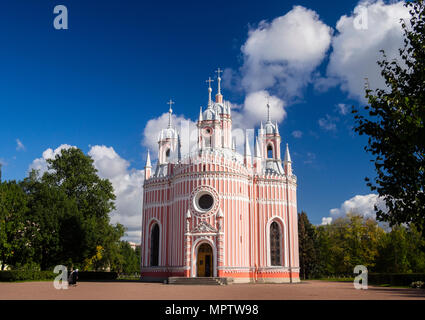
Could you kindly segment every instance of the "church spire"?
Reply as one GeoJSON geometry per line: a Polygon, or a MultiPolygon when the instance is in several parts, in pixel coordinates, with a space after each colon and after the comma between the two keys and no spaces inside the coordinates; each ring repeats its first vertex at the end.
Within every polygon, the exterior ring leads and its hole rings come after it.
{"type": "Polygon", "coordinates": [[[248,132],[246,130],[245,135],[245,143],[244,154],[246,158],[248,156],[251,157],[251,152],[249,142],[248,136],[248,132]]]}
{"type": "Polygon", "coordinates": [[[270,110],[270,105],[268,100],[267,105],[267,123],[271,123],[270,110]]]}
{"type": "Polygon", "coordinates": [[[172,126],[172,104],[176,103],[174,102],[170,99],[169,102],[166,103],[169,104],[169,115],[168,128],[171,128],[172,126]]]}
{"type": "Polygon", "coordinates": [[[211,86],[211,82],[215,81],[210,78],[212,77],[209,77],[209,79],[205,81],[207,82],[209,86],[208,88],[209,96],[208,103],[208,107],[211,107],[212,103],[211,94],[212,90],[211,86]]]}
{"type": "Polygon", "coordinates": [[[290,157],[288,144],[287,142],[286,147],[284,159],[284,169],[287,176],[292,176],[292,164],[291,157],[290,157]]]}
{"type": "Polygon", "coordinates": [[[218,92],[216,96],[216,102],[218,103],[222,103],[223,101],[223,97],[221,93],[221,80],[220,73],[221,73],[224,71],[219,68],[215,71],[217,74],[218,88],[218,92]]]}
{"type": "Polygon", "coordinates": [[[150,153],[148,149],[148,152],[145,166],[144,175],[145,180],[149,179],[151,175],[151,171],[152,165],[151,167],[150,153]]]}
{"type": "Polygon", "coordinates": [[[244,163],[247,168],[252,168],[252,160],[250,146],[249,144],[248,131],[245,131],[245,137],[244,154],[244,163]]]}
{"type": "Polygon", "coordinates": [[[152,167],[151,164],[150,155],[150,151],[148,150],[146,163],[145,167],[147,168],[151,168],[152,167]]]}
{"type": "Polygon", "coordinates": [[[258,137],[256,137],[255,146],[255,151],[254,156],[259,158],[261,157],[261,153],[259,144],[258,137]]]}
{"type": "Polygon", "coordinates": [[[285,152],[284,161],[285,163],[290,162],[292,162],[291,159],[289,151],[288,143],[286,143],[286,148],[285,152]]]}
{"type": "Polygon", "coordinates": [[[198,120],[199,122],[203,121],[202,109],[202,105],[200,108],[199,118],[198,120]]]}

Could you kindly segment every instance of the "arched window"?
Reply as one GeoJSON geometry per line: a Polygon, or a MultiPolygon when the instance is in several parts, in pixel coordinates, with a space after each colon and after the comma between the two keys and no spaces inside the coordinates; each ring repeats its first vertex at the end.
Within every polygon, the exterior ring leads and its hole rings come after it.
{"type": "Polygon", "coordinates": [[[272,222],[270,226],[270,261],[272,266],[280,266],[281,264],[281,238],[279,224],[278,226],[277,222],[272,222]]]}
{"type": "Polygon", "coordinates": [[[270,143],[267,147],[267,158],[273,158],[273,148],[271,144],[270,143]]]}
{"type": "Polygon", "coordinates": [[[151,245],[150,250],[151,248],[150,257],[150,265],[153,266],[158,266],[159,262],[159,233],[160,235],[158,223],[157,225],[156,223],[152,228],[151,235],[151,245]]]}

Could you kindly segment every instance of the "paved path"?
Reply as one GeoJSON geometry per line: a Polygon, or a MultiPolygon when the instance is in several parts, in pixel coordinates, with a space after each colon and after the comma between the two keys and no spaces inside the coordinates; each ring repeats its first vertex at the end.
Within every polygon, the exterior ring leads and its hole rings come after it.
{"type": "Polygon", "coordinates": [[[0,300],[24,300],[28,299],[37,300],[93,300],[102,299],[111,300],[205,300],[215,300],[219,299],[232,300],[352,300],[425,299],[425,290],[379,287],[369,286],[369,290],[358,290],[354,289],[353,283],[316,281],[305,281],[297,284],[236,284],[224,286],[178,285],[167,285],[159,283],[125,282],[79,282],[77,287],[71,287],[67,290],[56,290],[51,282],[0,283],[0,300]]]}

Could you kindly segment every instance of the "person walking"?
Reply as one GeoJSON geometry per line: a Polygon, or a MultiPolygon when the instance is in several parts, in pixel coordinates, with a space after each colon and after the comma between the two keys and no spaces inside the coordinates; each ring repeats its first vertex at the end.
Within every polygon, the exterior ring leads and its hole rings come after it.
{"type": "Polygon", "coordinates": [[[77,268],[74,272],[73,270],[72,277],[72,282],[74,286],[77,286],[78,274],[78,270],[77,268]]]}
{"type": "Polygon", "coordinates": [[[71,266],[71,271],[68,277],[68,285],[71,285],[69,286],[73,285],[73,275],[74,271],[72,267],[71,266]]]}

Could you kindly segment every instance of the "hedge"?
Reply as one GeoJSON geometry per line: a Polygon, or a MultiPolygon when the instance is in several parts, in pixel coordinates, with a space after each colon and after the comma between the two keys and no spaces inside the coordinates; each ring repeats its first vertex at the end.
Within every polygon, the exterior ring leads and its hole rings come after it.
{"type": "Polygon", "coordinates": [[[78,281],[108,281],[115,280],[119,277],[117,272],[103,272],[87,271],[81,272],[83,271],[79,271],[78,274],[78,281]]]}
{"type": "Polygon", "coordinates": [[[368,273],[368,283],[373,284],[388,284],[394,286],[410,286],[411,282],[421,281],[425,282],[425,273],[368,273]]]}
{"type": "Polygon", "coordinates": [[[53,273],[53,271],[45,271],[25,270],[9,270],[5,271],[0,271],[0,282],[24,281],[33,280],[31,281],[50,280],[54,280],[55,278],[58,274],[53,273]]]}
{"type": "MultiPolygon", "coordinates": [[[[26,281],[54,280],[61,273],[53,273],[53,271],[46,271],[24,270],[9,270],[5,271],[0,271],[0,282],[26,281]]],[[[78,281],[109,281],[118,279],[118,274],[115,272],[78,272],[78,281]]],[[[68,275],[71,273],[68,269],[68,275]]]]}

